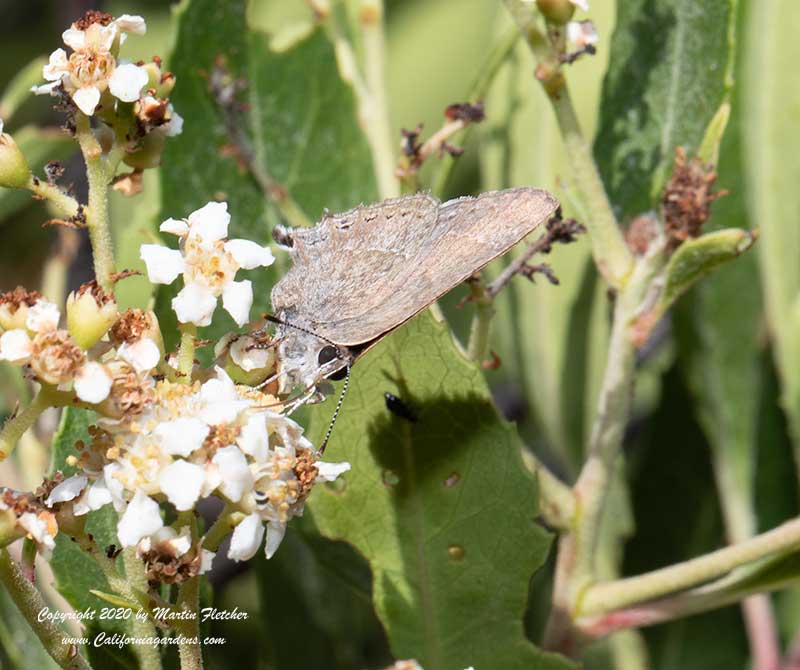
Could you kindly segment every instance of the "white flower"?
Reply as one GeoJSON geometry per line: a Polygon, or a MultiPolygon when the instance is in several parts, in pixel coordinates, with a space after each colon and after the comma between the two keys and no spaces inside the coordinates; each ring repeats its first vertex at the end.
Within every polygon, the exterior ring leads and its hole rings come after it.
{"type": "Polygon", "coordinates": [[[230,337],[222,338],[215,348],[215,355],[220,356],[227,347],[232,361],[243,370],[248,372],[265,368],[271,364],[274,353],[270,347],[261,346],[257,339],[248,335],[237,336],[231,333],[230,337]]]}
{"type": "Polygon", "coordinates": [[[264,537],[265,529],[263,524],[258,514],[253,513],[249,515],[241,522],[236,527],[233,532],[228,553],[228,557],[235,561],[243,561],[248,560],[254,556],[260,547],[264,537]]]}
{"type": "Polygon", "coordinates": [[[24,364],[29,358],[32,352],[32,342],[27,332],[22,329],[15,329],[4,332],[0,338],[0,360],[5,360],[11,363],[19,365],[24,364]]]}
{"type": "Polygon", "coordinates": [[[185,286],[171,302],[180,322],[205,326],[210,324],[217,300],[221,295],[224,308],[239,326],[247,322],[253,299],[251,281],[235,281],[235,276],[239,269],[251,269],[272,264],[274,259],[270,250],[251,241],[237,239],[226,240],[230,218],[226,203],[211,202],[191,213],[187,220],[168,219],[161,224],[160,231],[180,237],[180,252],[156,245],[141,245],[141,257],[145,262],[150,282],[170,284],[182,273],[185,286]]]}
{"type": "Polygon", "coordinates": [[[161,353],[157,344],[150,337],[144,337],[132,343],[126,343],[121,344],[117,351],[118,356],[125,361],[138,372],[148,372],[157,366],[161,358],[161,353]]]}
{"type": "Polygon", "coordinates": [[[55,546],[55,536],[58,530],[51,513],[45,512],[38,514],[31,512],[25,512],[18,517],[18,525],[24,529],[39,546],[39,550],[47,559],[55,546]]]}
{"type": "Polygon", "coordinates": [[[152,550],[154,546],[161,545],[161,548],[172,554],[174,558],[179,558],[185,554],[190,550],[192,545],[191,532],[189,526],[184,526],[179,532],[170,526],[165,526],[149,536],[142,539],[137,546],[137,555],[141,555],[152,550]]]}
{"type": "Polygon", "coordinates": [[[79,368],[75,375],[74,383],[74,387],[77,397],[84,401],[93,404],[98,404],[107,398],[111,389],[112,383],[112,379],[110,374],[102,364],[95,362],[89,361],[79,368]]]}
{"type": "Polygon", "coordinates": [[[58,484],[52,491],[44,503],[49,507],[55,504],[71,501],[77,497],[82,493],[88,482],[87,476],[81,474],[76,474],[58,484]]]}
{"type": "Polygon", "coordinates": [[[26,326],[30,331],[40,333],[57,329],[60,318],[60,313],[58,307],[53,303],[46,300],[40,299],[28,309],[26,320],[26,326]]]}
{"type": "Polygon", "coordinates": [[[221,479],[220,491],[232,502],[239,502],[244,494],[253,488],[253,477],[244,454],[237,446],[232,445],[218,450],[211,461],[217,469],[221,479]]]}
{"type": "Polygon", "coordinates": [[[118,63],[115,56],[116,44],[121,43],[125,30],[139,35],[146,31],[144,20],[137,16],[125,15],[103,26],[101,22],[92,22],[83,29],[74,24],[61,35],[67,46],[73,49],[73,53],[68,57],[64,49],[59,48],[50,55],[48,64],[43,67],[43,77],[50,83],[32,89],[36,94],[53,93],[59,82],[69,92],[78,108],[86,115],[93,115],[104,91],[109,90],[113,96],[124,102],[133,102],[137,100],[142,89],[147,84],[148,76],[145,68],[129,63],[118,63]]]}
{"type": "Polygon", "coordinates": [[[242,399],[238,392],[234,383],[225,371],[221,367],[216,368],[217,377],[209,380],[202,385],[200,393],[202,404],[200,411],[200,418],[208,424],[213,425],[232,422],[240,412],[253,404],[250,400],[242,399]]]}
{"type": "Polygon", "coordinates": [[[140,490],[136,492],[118,523],[117,530],[118,537],[123,547],[136,546],[142,538],[153,534],[163,527],[163,523],[158,504],[151,498],[140,490]]]}
{"type": "Polygon", "coordinates": [[[567,24],[567,37],[570,42],[580,48],[585,48],[588,46],[593,46],[597,44],[599,40],[598,34],[592,21],[587,20],[585,21],[572,21],[567,24]]]}
{"type": "Polygon", "coordinates": [[[210,431],[209,426],[198,418],[192,417],[180,417],[171,421],[161,423],[156,427],[154,432],[166,454],[187,457],[193,452],[201,447],[210,431]]]}
{"type": "Polygon", "coordinates": [[[179,459],[162,469],[159,478],[159,484],[161,489],[178,511],[186,511],[192,509],[200,497],[206,479],[204,467],[189,462],[185,460],[179,459]]]}

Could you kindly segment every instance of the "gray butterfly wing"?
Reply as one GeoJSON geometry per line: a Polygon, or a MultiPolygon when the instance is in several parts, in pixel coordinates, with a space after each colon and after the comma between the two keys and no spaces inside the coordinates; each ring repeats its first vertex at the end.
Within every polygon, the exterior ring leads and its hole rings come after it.
{"type": "Polygon", "coordinates": [[[558,209],[558,202],[546,191],[529,187],[485,193],[475,198],[462,198],[441,204],[430,195],[414,195],[360,207],[340,215],[326,217],[313,228],[294,231],[291,269],[272,290],[272,304],[285,320],[304,326],[338,344],[352,346],[372,341],[406,321],[514,245],[549,218],[558,209]]]}

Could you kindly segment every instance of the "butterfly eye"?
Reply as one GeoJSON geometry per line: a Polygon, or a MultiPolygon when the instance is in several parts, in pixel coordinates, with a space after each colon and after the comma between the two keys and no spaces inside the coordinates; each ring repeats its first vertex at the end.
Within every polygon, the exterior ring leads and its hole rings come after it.
{"type": "Polygon", "coordinates": [[[325,364],[339,357],[338,351],[335,347],[331,345],[327,345],[321,349],[318,355],[318,363],[320,366],[325,364]]]}

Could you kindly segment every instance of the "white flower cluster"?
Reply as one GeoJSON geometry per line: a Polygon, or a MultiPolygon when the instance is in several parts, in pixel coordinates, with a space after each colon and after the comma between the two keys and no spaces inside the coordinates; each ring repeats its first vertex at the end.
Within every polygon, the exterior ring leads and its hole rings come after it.
{"type": "Polygon", "coordinates": [[[248,321],[253,299],[252,285],[249,280],[235,281],[235,276],[239,269],[252,269],[271,265],[275,261],[270,249],[244,239],[227,240],[230,218],[226,202],[209,202],[203,207],[191,213],[186,220],[168,219],[161,224],[160,231],[178,236],[181,249],[175,250],[161,245],[151,244],[142,245],[140,255],[146,265],[148,277],[152,283],[171,284],[179,275],[183,276],[184,286],[171,303],[181,323],[192,323],[199,326],[209,326],[219,297],[222,297],[223,307],[240,327],[248,321]]]}
{"type": "Polygon", "coordinates": [[[136,102],[149,77],[144,67],[118,60],[115,55],[127,32],[141,36],[147,31],[143,17],[126,15],[109,22],[102,20],[76,22],[62,34],[63,42],[74,51],[69,57],[64,49],[60,48],[53,52],[43,70],[43,77],[50,83],[34,88],[37,94],[52,93],[57,86],[62,85],[71,96],[79,109],[86,115],[93,115],[101,99],[101,95],[106,91],[122,102],[136,102]]]}
{"type": "Polygon", "coordinates": [[[118,315],[115,302],[91,283],[68,297],[68,329],[59,329],[60,311],[55,304],[22,289],[0,295],[0,328],[5,329],[0,338],[0,359],[19,366],[26,366],[40,383],[54,387],[62,391],[73,390],[78,399],[94,406],[104,402],[114,394],[114,386],[120,377],[128,374],[145,375],[159,364],[162,350],[155,340],[143,333],[113,346],[107,340],[99,342],[115,321],[125,321],[130,313],[118,315]],[[89,351],[96,343],[102,355],[97,359],[90,358],[89,351]]]}
{"type": "Polygon", "coordinates": [[[165,529],[159,502],[170,502],[178,512],[192,510],[200,499],[214,494],[236,508],[244,517],[234,531],[228,556],[235,560],[247,560],[255,554],[267,532],[266,555],[271,558],[283,537],[288,520],[303,513],[304,503],[315,481],[330,481],[349,468],[349,464],[317,462],[313,447],[303,435],[300,426],[279,412],[276,399],[249,387],[236,385],[219,367],[215,376],[204,383],[182,384],[163,380],[152,384],[149,402],[121,419],[100,418],[91,444],[84,447],[79,463],[83,470],[55,487],[46,504],[72,502],[77,516],[111,503],[121,514],[117,531],[122,547],[137,546],[140,553],[148,552],[154,544],[168,540],[181,543],[185,533],[165,529]]]}

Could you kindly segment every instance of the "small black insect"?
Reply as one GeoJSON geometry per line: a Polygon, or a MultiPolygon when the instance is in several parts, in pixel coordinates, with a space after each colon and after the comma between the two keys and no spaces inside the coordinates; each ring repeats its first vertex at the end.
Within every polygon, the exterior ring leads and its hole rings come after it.
{"type": "Polygon", "coordinates": [[[412,423],[417,421],[417,415],[403,400],[389,392],[385,392],[384,395],[386,407],[390,412],[412,423]]]}

